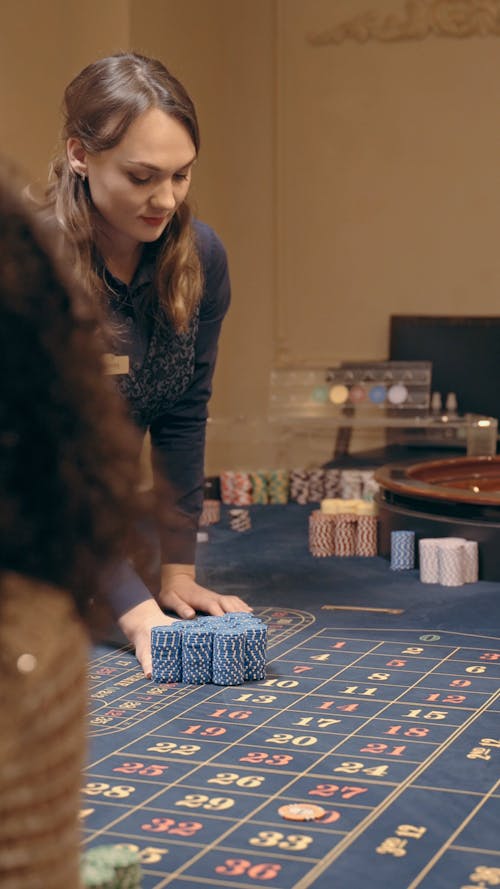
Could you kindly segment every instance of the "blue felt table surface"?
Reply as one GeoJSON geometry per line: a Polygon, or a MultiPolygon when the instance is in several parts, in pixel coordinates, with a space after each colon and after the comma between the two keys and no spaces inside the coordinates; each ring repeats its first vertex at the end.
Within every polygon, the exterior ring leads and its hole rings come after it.
{"type": "Polygon", "coordinates": [[[230,529],[228,509],[223,507],[220,523],[205,529],[209,540],[198,544],[198,580],[213,589],[242,596],[269,625],[267,679],[232,687],[180,684],[155,685],[143,677],[131,650],[107,645],[95,649],[90,670],[89,752],[82,819],[84,841],[90,845],[126,843],[139,853],[143,869],[142,889],[193,889],[202,885],[240,889],[267,885],[277,889],[454,889],[498,885],[499,755],[500,583],[485,582],[457,587],[421,584],[417,570],[393,572],[385,558],[315,558],[308,553],[308,517],[314,506],[251,506],[251,530],[239,533],[230,529]],[[326,812],[318,822],[284,821],[282,805],[320,803],[326,812]]]}
{"type": "MultiPolygon", "coordinates": [[[[228,508],[223,508],[221,522],[206,529],[209,541],[198,544],[198,581],[222,593],[238,595],[253,606],[267,605],[306,608],[308,604],[397,609],[404,609],[405,624],[409,626],[432,626],[436,628],[498,633],[500,629],[500,583],[482,581],[457,587],[420,583],[418,570],[392,571],[388,560],[381,557],[336,557],[318,558],[310,555],[308,549],[308,518],[313,506],[289,505],[250,506],[251,529],[245,532],[237,532],[230,529],[228,508]]],[[[380,620],[386,626],[390,615],[374,612],[358,612],[357,621],[366,619],[371,627],[380,620]]],[[[336,611],[335,622],[344,622],[350,612],[336,611]]],[[[393,618],[401,625],[401,616],[393,618]]]]}

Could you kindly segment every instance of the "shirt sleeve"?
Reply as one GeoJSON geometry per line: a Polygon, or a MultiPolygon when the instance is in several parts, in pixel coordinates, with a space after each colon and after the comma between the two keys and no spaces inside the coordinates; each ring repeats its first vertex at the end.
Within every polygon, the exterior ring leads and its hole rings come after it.
{"type": "Polygon", "coordinates": [[[115,565],[105,577],[105,587],[108,599],[114,618],[118,619],[130,609],[152,598],[152,593],[133,566],[132,562],[128,560],[122,560],[119,564],[115,565]]]}
{"type": "Polygon", "coordinates": [[[223,244],[208,226],[196,222],[196,229],[204,276],[204,290],[200,306],[199,326],[195,344],[195,360],[194,373],[190,384],[184,393],[172,407],[151,424],[152,459],[156,486],[161,496],[168,497],[162,510],[161,553],[163,563],[193,564],[195,560],[196,534],[203,501],[204,463],[206,423],[222,322],[230,304],[230,285],[226,254],[223,244]],[[172,495],[162,495],[160,489],[162,479],[167,479],[167,489],[172,495]]]}

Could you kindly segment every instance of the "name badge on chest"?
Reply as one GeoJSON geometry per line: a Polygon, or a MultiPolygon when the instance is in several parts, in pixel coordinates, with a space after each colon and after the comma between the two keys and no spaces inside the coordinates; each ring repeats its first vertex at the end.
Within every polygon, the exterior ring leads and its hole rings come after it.
{"type": "Polygon", "coordinates": [[[112,375],[128,374],[130,366],[129,357],[128,355],[118,355],[107,353],[103,355],[104,361],[104,370],[105,374],[112,375]]]}

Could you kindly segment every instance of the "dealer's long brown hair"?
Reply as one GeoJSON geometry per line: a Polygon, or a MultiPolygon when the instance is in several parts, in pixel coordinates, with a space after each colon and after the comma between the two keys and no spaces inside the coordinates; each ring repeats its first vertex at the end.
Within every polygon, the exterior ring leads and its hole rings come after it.
{"type": "Polygon", "coordinates": [[[136,432],[125,417],[123,402],[103,374],[102,359],[97,342],[94,319],[82,313],[89,303],[80,298],[79,285],[69,277],[69,270],[57,261],[52,244],[12,183],[12,172],[0,170],[0,427],[0,572],[15,572],[68,589],[81,613],[86,613],[90,597],[96,597],[107,570],[128,551],[138,512],[136,503],[137,457],[140,446],[136,432]]]}
{"type": "MultiPolygon", "coordinates": [[[[200,144],[199,129],[194,105],[184,87],[159,61],[134,53],[119,53],[94,62],[82,70],[66,88],[63,102],[64,122],[60,148],[52,164],[47,199],[74,251],[81,278],[90,293],[102,296],[104,285],[98,271],[99,263],[92,221],[92,203],[89,188],[72,169],[67,157],[66,143],[69,138],[78,138],[88,154],[96,154],[112,148],[120,142],[130,125],[139,115],[152,108],[159,108],[185,127],[198,154],[200,144]]],[[[185,329],[201,296],[202,288],[202,272],[193,234],[189,204],[185,201],[177,210],[162,241],[162,246],[157,265],[157,287],[160,305],[177,330],[185,329]]]]}

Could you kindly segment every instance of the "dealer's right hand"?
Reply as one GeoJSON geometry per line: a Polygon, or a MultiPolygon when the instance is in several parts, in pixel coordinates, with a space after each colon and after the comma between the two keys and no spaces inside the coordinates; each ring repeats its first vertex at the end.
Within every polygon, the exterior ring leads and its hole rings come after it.
{"type": "Polygon", "coordinates": [[[128,610],[118,618],[117,623],[122,631],[135,648],[135,654],[147,678],[151,678],[152,672],[151,637],[151,629],[156,626],[165,625],[170,625],[176,621],[166,616],[153,597],[151,597],[128,610]]]}

